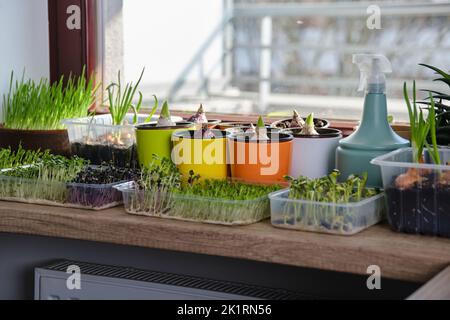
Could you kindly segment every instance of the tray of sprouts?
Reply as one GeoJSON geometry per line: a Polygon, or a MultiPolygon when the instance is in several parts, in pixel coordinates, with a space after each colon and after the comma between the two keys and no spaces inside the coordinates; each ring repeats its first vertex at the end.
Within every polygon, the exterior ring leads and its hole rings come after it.
{"type": "Polygon", "coordinates": [[[84,160],[76,157],[70,159],[59,156],[45,155],[34,164],[0,170],[0,200],[45,205],[94,210],[102,210],[122,204],[122,194],[112,187],[126,181],[133,180],[137,174],[136,170],[115,167],[111,165],[91,166],[84,160]]]}
{"type": "Polygon", "coordinates": [[[268,196],[271,192],[282,189],[277,185],[265,185],[249,184],[228,180],[200,180],[198,175],[191,171],[186,183],[182,183],[183,179],[177,168],[167,159],[162,159],[141,172],[140,178],[136,181],[126,183],[115,187],[123,193],[125,209],[130,214],[203,223],[233,226],[252,224],[270,218],[270,204],[268,196]]]}
{"type": "Polygon", "coordinates": [[[297,179],[287,178],[290,183],[290,188],[269,194],[271,206],[271,218],[273,226],[281,228],[342,235],[353,235],[382,221],[385,216],[385,195],[379,190],[366,188],[367,174],[361,176],[350,176],[345,182],[337,182],[340,175],[339,171],[335,171],[328,176],[317,179],[310,179],[303,177],[297,179]]]}

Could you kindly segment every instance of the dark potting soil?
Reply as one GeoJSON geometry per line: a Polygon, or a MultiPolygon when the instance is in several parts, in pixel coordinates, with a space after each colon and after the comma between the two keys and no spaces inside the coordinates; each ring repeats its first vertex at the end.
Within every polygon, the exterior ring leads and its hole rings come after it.
{"type": "Polygon", "coordinates": [[[122,202],[122,193],[112,187],[111,185],[107,186],[105,185],[126,181],[136,180],[140,172],[137,169],[121,168],[110,165],[109,166],[93,167],[87,167],[77,175],[77,176],[68,187],[68,198],[66,202],[86,207],[101,208],[112,204],[122,202]]]}
{"type": "Polygon", "coordinates": [[[71,144],[72,154],[90,161],[91,165],[100,165],[104,163],[111,163],[118,167],[129,168],[138,168],[137,150],[136,145],[129,147],[124,147],[111,145],[97,144],[88,144],[77,142],[71,144]]]}
{"type": "Polygon", "coordinates": [[[88,166],[83,169],[71,183],[89,184],[93,184],[98,185],[115,183],[125,181],[131,181],[136,179],[139,177],[140,171],[136,169],[124,168],[115,166],[110,164],[97,167],[88,166]]]}
{"type": "Polygon", "coordinates": [[[450,186],[446,186],[440,185],[436,186],[432,183],[435,177],[431,174],[428,178],[429,183],[425,183],[420,187],[416,186],[412,188],[402,190],[393,186],[386,189],[386,195],[388,207],[388,219],[391,226],[395,231],[417,234],[450,237],[450,186]]]}

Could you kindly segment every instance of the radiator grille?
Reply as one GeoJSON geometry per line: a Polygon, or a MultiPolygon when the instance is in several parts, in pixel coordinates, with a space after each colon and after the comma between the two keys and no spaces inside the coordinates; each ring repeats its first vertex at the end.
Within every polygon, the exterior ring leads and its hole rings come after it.
{"type": "Polygon", "coordinates": [[[294,300],[311,299],[312,297],[299,293],[290,291],[253,286],[243,284],[193,277],[189,276],[141,270],[133,268],[111,266],[73,261],[63,260],[42,268],[53,271],[66,272],[69,266],[75,265],[80,267],[82,274],[93,276],[106,277],[167,285],[226,293],[267,300],[294,300]]]}

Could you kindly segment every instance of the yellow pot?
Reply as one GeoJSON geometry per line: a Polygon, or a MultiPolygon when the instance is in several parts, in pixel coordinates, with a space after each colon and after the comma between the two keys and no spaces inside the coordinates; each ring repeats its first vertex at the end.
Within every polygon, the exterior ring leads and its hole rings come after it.
{"type": "Polygon", "coordinates": [[[200,181],[208,179],[213,179],[220,180],[227,179],[228,175],[227,152],[227,137],[229,133],[217,130],[212,130],[215,138],[207,139],[203,139],[201,130],[197,131],[189,130],[191,131],[183,131],[175,132],[172,137],[173,144],[172,159],[177,166],[183,176],[183,181],[187,182],[192,171],[197,175],[200,175],[200,181]]]}

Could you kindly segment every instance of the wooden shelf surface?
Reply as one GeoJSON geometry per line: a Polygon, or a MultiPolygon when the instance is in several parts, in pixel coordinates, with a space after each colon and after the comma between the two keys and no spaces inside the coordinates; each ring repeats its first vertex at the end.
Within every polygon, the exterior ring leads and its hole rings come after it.
{"type": "Polygon", "coordinates": [[[268,222],[242,227],[227,227],[127,215],[122,207],[97,212],[73,209],[0,202],[0,232],[66,238],[194,253],[244,259],[302,267],[358,274],[366,274],[367,268],[372,265],[379,265],[383,277],[416,282],[426,282],[450,265],[450,239],[428,237],[402,234],[392,232],[387,225],[377,225],[357,235],[349,237],[292,231],[273,228],[268,222]]]}

